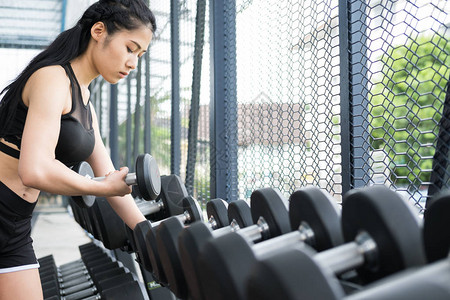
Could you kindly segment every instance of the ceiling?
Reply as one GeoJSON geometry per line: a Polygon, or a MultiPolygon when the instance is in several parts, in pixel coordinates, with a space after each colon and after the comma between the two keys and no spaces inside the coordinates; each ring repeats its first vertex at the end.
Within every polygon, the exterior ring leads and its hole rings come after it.
{"type": "Polygon", "coordinates": [[[22,0],[18,1],[4,0],[0,0],[0,48],[14,48],[39,49],[48,45],[62,30],[65,26],[65,13],[67,0],[22,0]]]}

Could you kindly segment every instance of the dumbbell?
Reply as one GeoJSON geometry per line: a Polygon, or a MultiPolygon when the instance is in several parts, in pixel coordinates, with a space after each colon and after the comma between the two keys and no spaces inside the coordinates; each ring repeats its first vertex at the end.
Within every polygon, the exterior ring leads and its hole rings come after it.
{"type": "MultiPolygon", "coordinates": [[[[296,276],[298,287],[289,286],[289,289],[296,290],[296,299],[303,299],[313,295],[322,299],[334,294],[340,295],[335,287],[337,279],[332,274],[341,274],[346,271],[356,269],[360,280],[364,283],[369,283],[405,269],[424,265],[426,261],[422,243],[420,227],[417,217],[412,212],[408,204],[395,192],[384,186],[373,186],[365,188],[352,190],[344,195],[342,213],[342,227],[346,244],[315,254],[306,246],[297,249],[294,253],[302,253],[297,257],[292,254],[288,255],[283,252],[275,253],[255,264],[247,274],[249,281],[248,285],[252,286],[252,281],[260,282],[270,280],[283,272],[288,276],[296,276]],[[282,269],[285,265],[290,265],[289,269],[282,269]]],[[[269,288],[278,289],[275,285],[269,288]]]]}
{"type": "Polygon", "coordinates": [[[423,234],[425,250],[428,262],[433,262],[447,257],[450,250],[450,221],[449,217],[450,209],[450,190],[443,190],[432,198],[424,213],[424,219],[423,234]]]}
{"type": "MultiPolygon", "coordinates": [[[[157,198],[160,193],[161,187],[161,181],[159,169],[155,159],[150,154],[146,153],[147,154],[142,154],[137,157],[135,167],[136,172],[127,174],[125,178],[126,185],[136,185],[142,198],[146,200],[153,200],[157,198]]],[[[72,169],[80,175],[93,179],[91,180],[101,181],[105,179],[105,177],[95,177],[91,166],[86,162],[81,162],[72,169]]],[[[74,196],[72,197],[76,204],[82,207],[89,207],[93,205],[96,197],[92,195],[84,195],[82,196],[74,196]]]]}
{"type": "MultiPolygon", "coordinates": [[[[83,265],[72,270],[66,271],[69,273],[63,274],[59,273],[59,271],[55,272],[48,268],[40,273],[42,285],[50,286],[54,286],[60,289],[66,289],[71,288],[80,284],[92,281],[88,271],[87,266],[83,265]]],[[[102,258],[98,258],[93,261],[89,266],[90,268],[94,268],[97,266],[103,266],[111,262],[111,259],[102,258]]]]}
{"type": "MultiPolygon", "coordinates": [[[[92,217],[91,219],[93,231],[95,232],[94,237],[102,241],[105,248],[112,250],[121,248],[125,251],[130,251],[129,239],[124,222],[117,214],[105,198],[97,198],[92,207],[81,209],[76,205],[72,205],[73,211],[87,210],[92,217]]],[[[161,191],[156,206],[152,201],[144,202],[148,205],[141,205],[141,212],[148,218],[154,220],[167,216],[182,214],[183,212],[182,199],[187,196],[187,191],[179,176],[173,175],[161,176],[161,191]]]]}
{"type": "MultiPolygon", "coordinates": [[[[189,212],[186,211],[183,206],[183,198],[188,196],[187,191],[179,176],[174,175],[162,177],[162,186],[158,209],[164,209],[159,211],[154,209],[154,204],[144,201],[136,200],[139,205],[138,207],[145,216],[153,222],[156,220],[160,221],[166,219],[171,216],[175,215],[189,219],[189,212]]],[[[126,234],[131,245],[132,250],[137,253],[137,247],[133,231],[126,225],[126,234]]],[[[197,204],[196,207],[191,208],[199,211],[196,215],[192,210],[191,215],[195,218],[200,215],[200,209],[197,204]]]]}
{"type": "Polygon", "coordinates": [[[149,300],[148,295],[147,297],[146,292],[137,281],[128,281],[130,282],[123,283],[119,285],[115,285],[111,283],[109,288],[101,290],[100,294],[88,297],[82,300],[95,300],[106,299],[104,300],[113,299],[122,299],[145,300],[149,300]]]}
{"type": "Polygon", "coordinates": [[[86,264],[81,260],[74,262],[69,265],[65,265],[61,268],[56,267],[53,256],[49,256],[39,259],[40,266],[39,271],[41,278],[45,278],[46,276],[53,275],[58,278],[58,282],[65,282],[70,281],[75,278],[79,278],[84,275],[88,274],[88,271],[86,265],[102,264],[111,261],[108,255],[99,249],[84,254],[84,259],[86,260],[86,264]]]}
{"type": "Polygon", "coordinates": [[[61,283],[68,284],[69,282],[78,281],[82,282],[90,279],[88,269],[98,266],[102,266],[112,262],[111,257],[99,247],[91,243],[79,246],[80,251],[82,258],[78,260],[65,264],[59,267],[57,267],[52,255],[37,259],[40,265],[39,272],[42,282],[45,283],[49,279],[61,284],[61,283]]]}
{"type": "MultiPolygon", "coordinates": [[[[138,252],[142,253],[142,262],[146,270],[153,273],[154,280],[165,286],[167,280],[163,270],[160,257],[160,253],[157,248],[156,233],[158,228],[171,219],[176,219],[183,226],[198,221],[202,221],[200,208],[198,206],[198,202],[190,196],[183,199],[183,204],[186,209],[184,215],[174,216],[156,223],[144,222],[139,223],[134,230],[134,234],[137,245],[138,252]]],[[[207,203],[207,210],[208,220],[206,223],[215,228],[219,228],[228,224],[226,202],[221,199],[216,199],[207,203]]]]}
{"type": "MultiPolygon", "coordinates": [[[[191,244],[190,241],[184,242],[179,242],[179,244],[190,244],[187,248],[189,250],[188,255],[184,258],[180,257],[182,264],[186,264],[190,267],[184,268],[193,272],[187,274],[178,268],[179,264],[175,262],[176,263],[165,262],[163,266],[168,265],[168,270],[164,270],[164,274],[167,274],[169,287],[175,293],[181,295],[185,290],[184,286],[185,282],[189,286],[189,290],[195,285],[199,285],[196,272],[196,267],[193,266],[198,255],[198,249],[200,243],[195,240],[197,237],[201,239],[201,235],[195,233],[195,229],[197,226],[204,230],[205,228],[201,222],[196,223],[192,224],[188,228],[193,228],[190,230],[193,234],[188,236],[194,240],[191,244]]],[[[234,228],[243,228],[254,224],[252,219],[250,207],[244,200],[236,200],[228,204],[228,217],[229,221],[234,228]]],[[[210,230],[206,227],[207,235],[210,230]]],[[[171,257],[177,259],[176,255],[171,257]]]]}
{"type": "Polygon", "coordinates": [[[268,188],[255,191],[251,197],[251,210],[245,202],[239,201],[232,202],[229,206],[229,213],[233,214],[232,209],[237,210],[240,202],[242,205],[242,213],[244,214],[235,217],[241,221],[247,217],[243,217],[250,212],[250,221],[244,221],[246,228],[242,228],[235,222],[228,226],[215,230],[203,223],[193,224],[188,228],[184,229],[184,226],[175,220],[166,222],[157,229],[157,243],[164,272],[167,276],[169,287],[176,296],[180,298],[186,298],[188,294],[188,285],[191,290],[198,284],[194,260],[198,257],[199,250],[206,240],[231,232],[239,230],[242,234],[247,236],[255,242],[285,233],[290,231],[290,227],[286,207],[287,201],[279,192],[273,189],[268,188]],[[182,264],[189,266],[190,270],[184,273],[182,264]],[[183,246],[186,254],[185,257],[181,257],[180,252],[183,246]],[[255,225],[253,220],[258,221],[255,225]],[[185,230],[189,232],[184,233],[185,230]]]}
{"type": "MultiPolygon", "coordinates": [[[[292,232],[286,233],[256,244],[248,235],[243,234],[239,231],[220,236],[216,238],[207,240],[201,248],[196,267],[198,279],[196,286],[189,285],[189,289],[193,291],[192,299],[239,299],[245,299],[245,281],[253,264],[259,259],[283,249],[306,243],[311,245],[320,251],[341,245],[344,240],[340,227],[340,211],[335,200],[327,193],[316,187],[310,186],[295,191],[289,198],[289,216],[292,232]],[[209,284],[201,284],[210,275],[209,284]]],[[[192,269],[189,274],[193,273],[192,269]]]]}
{"type": "Polygon", "coordinates": [[[421,267],[408,269],[386,277],[366,286],[360,291],[354,292],[347,296],[341,285],[332,272],[325,267],[317,264],[314,258],[315,252],[305,246],[292,248],[260,261],[255,264],[246,283],[247,290],[246,299],[251,300],[258,300],[281,299],[287,300],[308,299],[335,300],[364,300],[368,299],[417,300],[427,299],[440,300],[450,299],[450,261],[448,257],[421,267]]]}
{"type": "Polygon", "coordinates": [[[227,212],[228,216],[228,219],[230,224],[234,223],[238,225],[238,226],[242,228],[247,227],[254,224],[251,213],[251,210],[248,204],[245,200],[236,200],[229,203],[227,212]]]}
{"type": "MultiPolygon", "coordinates": [[[[44,295],[48,296],[56,294],[62,296],[66,296],[70,299],[78,299],[80,293],[83,295],[91,292],[93,287],[99,283],[102,280],[110,278],[114,276],[122,275],[124,273],[123,266],[116,261],[112,261],[111,258],[100,257],[97,255],[89,255],[82,258],[86,263],[82,265],[76,264],[71,268],[66,269],[61,273],[66,273],[66,276],[60,274],[61,269],[57,268],[58,270],[58,274],[52,273],[54,274],[42,273],[40,272],[44,295]]],[[[107,256],[105,252],[103,254],[107,256]]]]}
{"type": "Polygon", "coordinates": [[[116,261],[111,261],[107,264],[105,264],[89,267],[89,273],[90,277],[88,281],[66,289],[61,289],[56,293],[63,298],[68,300],[83,299],[86,297],[95,295],[113,287],[136,280],[136,278],[124,268],[121,264],[116,261]]]}
{"type": "Polygon", "coordinates": [[[94,281],[91,275],[92,273],[96,274],[100,272],[113,270],[121,268],[117,262],[113,262],[110,257],[105,254],[102,256],[95,254],[94,255],[90,255],[83,259],[87,262],[71,267],[73,268],[62,269],[58,268],[56,273],[41,273],[42,282],[47,282],[51,281],[56,284],[60,290],[65,290],[66,295],[67,294],[73,293],[74,290],[78,290],[85,289],[79,286],[89,284],[93,285],[94,281]]]}
{"type": "MultiPolygon", "coordinates": [[[[159,263],[159,257],[157,253],[155,253],[156,249],[156,243],[152,237],[148,237],[155,229],[158,226],[166,219],[156,222],[152,222],[148,220],[138,223],[133,230],[135,249],[136,255],[137,253],[139,263],[149,272],[153,272],[156,264],[159,263]]],[[[183,222],[187,223],[202,220],[201,211],[197,201],[191,197],[185,197],[182,202],[183,202],[183,213],[172,217],[179,218],[183,222]]]]}
{"type": "Polygon", "coordinates": [[[94,286],[88,288],[69,295],[53,295],[51,299],[70,300],[109,299],[148,299],[148,297],[144,297],[143,291],[136,279],[130,272],[115,276],[98,281],[98,285],[94,286]]]}
{"type": "MultiPolygon", "coordinates": [[[[154,269],[155,279],[162,284],[168,286],[175,294],[178,298],[179,291],[185,284],[184,276],[181,267],[178,256],[178,248],[177,244],[178,234],[187,226],[175,218],[169,218],[158,227],[155,232],[149,233],[148,240],[155,240],[157,249],[153,251],[158,254],[159,259],[154,269]]],[[[240,207],[232,202],[228,207],[228,212],[224,204],[224,200],[220,199],[214,199],[207,202],[206,208],[207,214],[209,218],[208,222],[200,222],[190,223],[189,226],[199,223],[211,230],[217,230],[228,227],[229,220],[236,224],[235,218],[244,223],[252,222],[248,204],[242,205],[240,207]],[[220,219],[224,220],[217,224],[220,219]],[[242,215],[235,215],[238,213],[242,213],[242,215]],[[246,206],[248,211],[244,211],[246,206]]]]}

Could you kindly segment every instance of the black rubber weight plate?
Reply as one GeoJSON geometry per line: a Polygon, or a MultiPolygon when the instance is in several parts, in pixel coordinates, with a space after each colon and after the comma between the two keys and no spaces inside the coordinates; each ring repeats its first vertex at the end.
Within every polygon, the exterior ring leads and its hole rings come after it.
{"type": "Polygon", "coordinates": [[[163,269],[158,251],[157,247],[156,238],[156,229],[154,226],[152,229],[147,232],[146,238],[146,242],[149,256],[151,263],[151,265],[152,269],[148,271],[152,272],[156,282],[163,284],[167,284],[167,280],[165,275],[163,269]]]}
{"type": "Polygon", "coordinates": [[[228,218],[229,222],[236,221],[238,225],[242,228],[247,227],[254,224],[253,222],[250,208],[247,202],[243,200],[238,200],[231,202],[228,207],[228,218]]]}
{"type": "Polygon", "coordinates": [[[176,175],[172,174],[173,175],[166,175],[161,177],[161,185],[162,187],[160,195],[158,199],[162,201],[164,205],[164,209],[160,212],[152,215],[153,220],[159,220],[167,218],[174,215],[184,214],[183,199],[189,195],[180,177],[176,175]]]}
{"type": "Polygon", "coordinates": [[[269,226],[270,237],[278,236],[285,233],[290,232],[289,216],[287,210],[287,201],[279,192],[271,188],[262,188],[254,191],[251,196],[251,204],[250,204],[253,222],[256,223],[260,217],[263,217],[269,226]]]}
{"type": "Polygon", "coordinates": [[[200,281],[207,283],[203,285],[205,294],[205,299],[213,299],[217,300],[226,299],[245,299],[245,283],[251,267],[256,259],[250,247],[245,239],[237,233],[232,232],[223,236],[218,237],[214,239],[210,239],[201,250],[199,258],[199,265],[200,281]]]}
{"type": "Polygon", "coordinates": [[[448,256],[450,247],[450,191],[446,191],[439,194],[434,197],[431,205],[426,210],[424,214],[424,227],[423,232],[425,249],[428,262],[433,262],[448,256]]]}
{"type": "Polygon", "coordinates": [[[262,300],[281,299],[286,300],[309,299],[344,299],[344,292],[340,286],[338,281],[333,274],[329,274],[316,263],[313,258],[314,252],[311,248],[304,247],[303,249],[297,247],[282,251],[268,258],[255,263],[251,270],[247,283],[247,300],[262,300]]]}
{"type": "Polygon", "coordinates": [[[149,258],[148,251],[146,243],[146,236],[149,230],[151,230],[152,226],[150,221],[146,220],[139,223],[138,223],[133,231],[135,241],[139,258],[139,259],[141,263],[144,267],[146,270],[151,269],[151,262],[149,258]]]}
{"type": "Polygon", "coordinates": [[[159,196],[161,189],[161,179],[159,169],[155,159],[151,155],[146,153],[138,156],[136,160],[136,176],[139,192],[145,200],[155,200],[159,196]]]}
{"type": "Polygon", "coordinates": [[[192,223],[194,222],[203,220],[201,210],[200,208],[197,200],[190,196],[183,198],[183,207],[189,214],[190,215],[190,219],[188,223],[192,223]]]}
{"type": "Polygon", "coordinates": [[[316,187],[311,186],[297,190],[291,195],[289,203],[289,214],[292,230],[297,230],[302,222],[306,222],[311,228],[314,233],[314,245],[310,245],[318,251],[322,251],[339,245],[343,243],[343,235],[341,229],[340,210],[335,200],[327,193],[316,187]]]}
{"type": "Polygon", "coordinates": [[[178,237],[185,226],[175,217],[171,217],[159,225],[156,231],[156,242],[158,251],[161,261],[170,289],[178,298],[185,299],[187,296],[187,287],[180,261],[178,247],[178,237]]]}
{"type": "Polygon", "coordinates": [[[207,202],[206,208],[207,216],[208,219],[212,217],[215,221],[217,224],[217,228],[222,228],[220,227],[228,226],[229,224],[227,212],[227,208],[228,204],[223,199],[217,198],[218,199],[213,199],[207,202]]]}
{"type": "Polygon", "coordinates": [[[378,265],[374,268],[366,268],[362,267],[357,270],[361,278],[367,282],[370,282],[406,268],[425,264],[425,256],[423,248],[421,231],[417,217],[413,215],[411,210],[399,194],[383,186],[378,185],[359,189],[352,190],[344,196],[342,214],[342,225],[344,237],[346,241],[353,241],[360,231],[366,231],[373,239],[377,245],[378,253],[378,265]]]}
{"type": "Polygon", "coordinates": [[[182,267],[187,283],[190,295],[192,299],[203,299],[202,286],[205,282],[199,281],[199,274],[198,257],[201,249],[212,236],[210,229],[202,222],[196,222],[182,231],[179,237],[179,250],[182,267]]]}
{"type": "MultiPolygon", "coordinates": [[[[84,195],[82,196],[72,196],[72,198],[77,205],[83,208],[91,207],[95,201],[96,196],[90,195],[84,195]]],[[[84,162],[81,162],[73,168],[73,170],[82,176],[90,178],[94,178],[94,175],[93,171],[91,167],[88,163],[83,161],[84,162]]]]}

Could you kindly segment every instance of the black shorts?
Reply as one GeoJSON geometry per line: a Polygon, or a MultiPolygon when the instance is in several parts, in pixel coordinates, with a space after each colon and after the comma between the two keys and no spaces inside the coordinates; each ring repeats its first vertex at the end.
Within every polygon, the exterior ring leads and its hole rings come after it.
{"type": "Polygon", "coordinates": [[[35,268],[39,267],[32,244],[31,231],[31,221],[32,213],[36,204],[28,202],[17,195],[0,181],[0,273],[5,273],[35,268]]]}

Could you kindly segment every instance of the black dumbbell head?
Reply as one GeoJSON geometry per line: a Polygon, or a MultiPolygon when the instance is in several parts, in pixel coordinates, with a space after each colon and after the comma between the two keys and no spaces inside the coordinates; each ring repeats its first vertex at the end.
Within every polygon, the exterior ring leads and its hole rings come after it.
{"type": "Polygon", "coordinates": [[[179,236],[179,251],[182,268],[184,273],[190,295],[192,299],[203,299],[202,292],[202,286],[203,282],[199,279],[199,271],[198,258],[200,251],[207,241],[212,237],[211,231],[203,222],[196,222],[182,231],[179,236]]]}
{"type": "Polygon", "coordinates": [[[319,299],[336,300],[344,298],[344,292],[335,276],[319,265],[314,260],[315,251],[310,248],[306,245],[299,245],[298,247],[292,248],[279,252],[272,256],[261,260],[254,264],[250,272],[246,285],[247,295],[246,299],[252,300],[285,299],[283,300],[312,299],[319,299]]]}
{"type": "Polygon", "coordinates": [[[183,205],[184,211],[186,211],[189,213],[190,219],[188,223],[192,223],[198,221],[202,221],[203,217],[202,212],[197,200],[190,196],[188,196],[183,199],[183,205]]]}
{"type": "Polygon", "coordinates": [[[147,249],[149,250],[148,253],[151,264],[151,270],[148,270],[152,273],[155,280],[157,282],[164,286],[167,286],[167,279],[165,275],[160,257],[157,246],[156,237],[156,231],[157,227],[153,227],[147,232],[146,239],[147,249]]]}
{"type": "Polygon", "coordinates": [[[256,223],[260,217],[263,217],[269,226],[270,237],[274,237],[291,231],[290,229],[289,216],[287,210],[288,201],[276,190],[271,188],[262,188],[254,191],[251,196],[251,201],[250,205],[251,209],[253,222],[256,223]]]}
{"type": "Polygon", "coordinates": [[[322,251],[339,245],[343,243],[343,237],[341,227],[340,210],[335,200],[327,193],[316,187],[310,186],[295,191],[291,196],[289,202],[289,215],[292,230],[298,230],[303,221],[308,224],[314,234],[313,248],[318,251],[322,251]]]}
{"type": "Polygon", "coordinates": [[[161,220],[170,217],[170,216],[183,214],[184,210],[183,205],[183,199],[188,196],[187,190],[183,183],[181,179],[178,175],[165,175],[161,177],[161,192],[157,200],[163,202],[164,208],[159,212],[152,214],[151,217],[152,220],[161,220]]]}
{"type": "Polygon", "coordinates": [[[243,200],[238,200],[231,202],[228,207],[228,218],[229,222],[235,221],[240,227],[241,228],[247,227],[254,224],[252,219],[251,210],[247,202],[243,200]]]}
{"type": "MultiPolygon", "coordinates": [[[[90,178],[94,178],[94,174],[92,169],[90,165],[86,162],[83,161],[73,167],[72,170],[83,176],[90,178]]],[[[90,207],[92,206],[95,201],[95,196],[91,195],[85,195],[81,196],[73,196],[71,197],[78,206],[83,208],[90,207]]]]}
{"type": "Polygon", "coordinates": [[[147,270],[151,270],[151,262],[148,253],[146,238],[148,231],[152,229],[151,221],[146,220],[137,224],[134,229],[133,232],[136,248],[139,263],[147,270]]]}
{"type": "Polygon", "coordinates": [[[181,299],[186,299],[188,291],[179,256],[178,237],[184,228],[184,225],[175,217],[171,217],[160,224],[156,231],[156,237],[157,247],[159,255],[167,281],[169,289],[175,294],[175,296],[181,299]]]}
{"type": "Polygon", "coordinates": [[[232,232],[225,235],[209,240],[200,251],[200,254],[198,259],[200,280],[206,284],[202,284],[205,299],[245,299],[245,281],[249,273],[251,266],[256,262],[256,258],[248,242],[238,233],[232,232]]]}
{"type": "Polygon", "coordinates": [[[94,209],[95,216],[94,223],[99,232],[104,246],[108,249],[112,250],[124,247],[128,245],[128,239],[124,223],[122,219],[121,219],[110,205],[105,198],[98,198],[92,208],[94,209]]]}
{"type": "Polygon", "coordinates": [[[433,197],[433,200],[424,212],[424,222],[423,235],[426,254],[428,262],[433,262],[447,257],[450,249],[450,220],[449,216],[450,208],[450,191],[446,190],[433,197]]]}
{"type": "Polygon", "coordinates": [[[217,228],[222,228],[220,227],[228,226],[229,224],[227,213],[227,211],[228,203],[223,200],[224,199],[216,198],[218,199],[213,199],[207,202],[206,208],[207,216],[208,218],[213,217],[215,221],[217,224],[217,228]]]}
{"type": "Polygon", "coordinates": [[[155,200],[159,196],[161,189],[161,178],[158,166],[155,159],[151,155],[146,153],[138,156],[136,162],[136,175],[137,185],[139,190],[139,194],[143,196],[141,197],[146,200],[155,200]]]}
{"type": "Polygon", "coordinates": [[[371,266],[367,264],[357,270],[360,276],[365,282],[370,282],[406,268],[410,267],[423,265],[426,261],[423,247],[421,229],[417,217],[413,215],[412,210],[399,194],[384,186],[379,185],[358,189],[352,190],[344,195],[342,213],[342,225],[344,237],[346,242],[352,242],[359,233],[364,231],[370,235],[377,245],[377,266],[371,266]]]}

